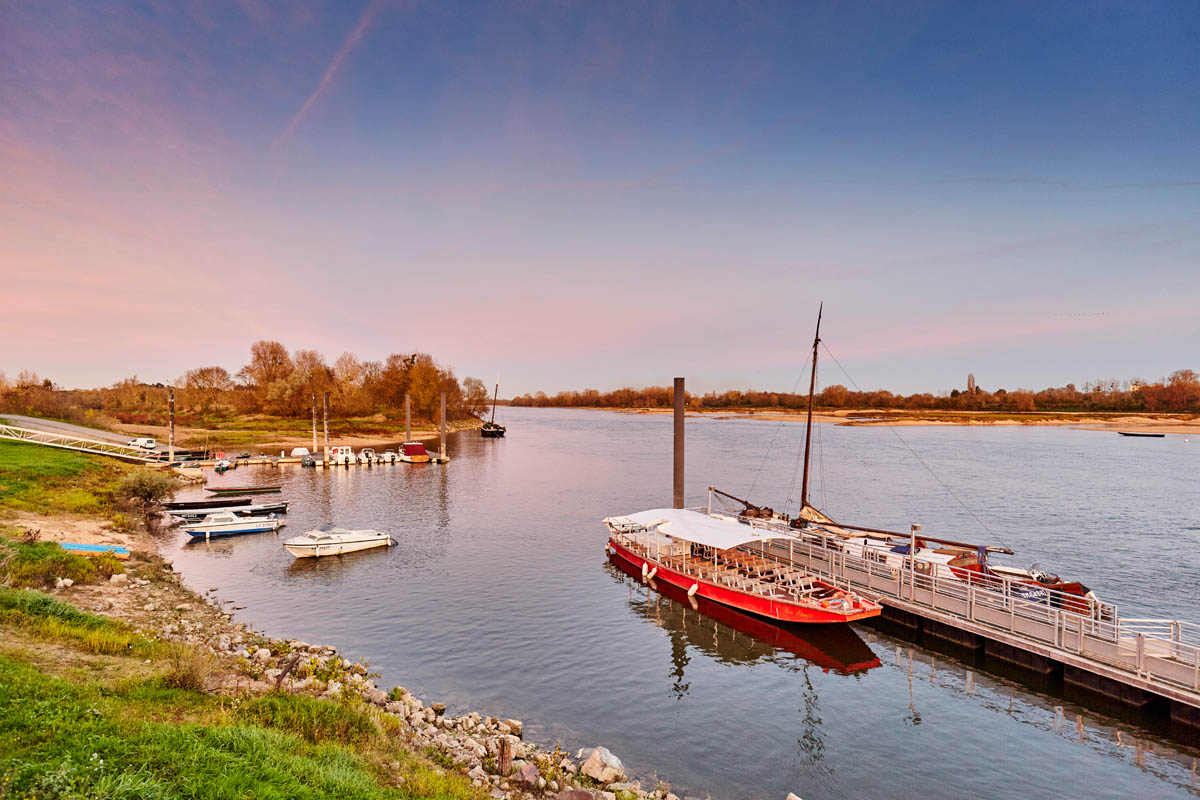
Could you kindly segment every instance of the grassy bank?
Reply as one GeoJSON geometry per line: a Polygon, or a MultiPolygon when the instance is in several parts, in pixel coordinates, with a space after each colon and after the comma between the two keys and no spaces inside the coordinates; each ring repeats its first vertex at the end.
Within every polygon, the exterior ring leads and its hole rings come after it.
{"type": "Polygon", "coordinates": [[[63,512],[85,514],[103,514],[111,509],[116,482],[132,468],[112,459],[37,445],[0,440],[0,508],[41,513],[63,512]]]}
{"type": "Polygon", "coordinates": [[[355,698],[334,701],[284,693],[249,698],[214,695],[179,686],[179,658],[169,657],[169,645],[144,639],[120,623],[85,612],[35,591],[0,590],[0,798],[147,798],[185,796],[199,798],[475,798],[481,795],[462,774],[446,771],[405,747],[395,735],[399,722],[355,698]]]}

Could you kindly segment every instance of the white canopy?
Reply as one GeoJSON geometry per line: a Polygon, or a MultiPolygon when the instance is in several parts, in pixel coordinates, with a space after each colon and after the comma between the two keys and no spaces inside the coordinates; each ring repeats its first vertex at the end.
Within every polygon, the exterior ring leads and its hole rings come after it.
{"type": "Polygon", "coordinates": [[[621,517],[607,518],[605,522],[620,527],[632,524],[649,529],[656,529],[660,532],[675,539],[692,542],[723,550],[746,544],[790,537],[785,533],[779,533],[750,526],[732,519],[710,516],[702,512],[683,509],[659,508],[636,513],[621,517]]]}

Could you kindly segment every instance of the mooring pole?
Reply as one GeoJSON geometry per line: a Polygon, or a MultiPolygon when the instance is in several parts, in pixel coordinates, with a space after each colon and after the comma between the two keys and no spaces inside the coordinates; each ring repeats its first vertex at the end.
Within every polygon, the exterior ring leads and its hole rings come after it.
{"type": "Polygon", "coordinates": [[[328,465],[329,441],[329,432],[328,423],[329,407],[330,391],[325,391],[323,395],[323,418],[324,438],[323,463],[328,465]]]}
{"type": "Polygon", "coordinates": [[[172,463],[175,461],[175,392],[174,387],[168,387],[169,405],[169,424],[168,461],[172,463]]]}
{"type": "Polygon", "coordinates": [[[314,455],[318,450],[317,415],[317,408],[316,395],[315,391],[312,395],[312,451],[314,455]]]}
{"type": "Polygon", "coordinates": [[[411,396],[406,392],[405,399],[405,442],[411,441],[411,396]]]}
{"type": "Polygon", "coordinates": [[[447,434],[446,421],[446,393],[442,391],[440,399],[440,458],[443,463],[446,459],[446,438],[447,434]]]}
{"type": "Polygon", "coordinates": [[[916,552],[916,532],[922,528],[919,524],[912,524],[910,530],[910,546],[909,557],[910,579],[910,601],[914,601],[915,593],[915,574],[916,552]]]}
{"type": "Polygon", "coordinates": [[[685,412],[684,414],[685,382],[684,377],[675,377],[674,382],[674,447],[673,470],[673,507],[681,509],[685,507],[684,459],[685,412]]]}

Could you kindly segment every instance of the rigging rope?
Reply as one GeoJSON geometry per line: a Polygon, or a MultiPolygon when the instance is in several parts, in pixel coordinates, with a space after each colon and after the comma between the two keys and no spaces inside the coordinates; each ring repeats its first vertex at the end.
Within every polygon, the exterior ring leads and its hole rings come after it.
{"type": "MultiPolygon", "coordinates": [[[[760,477],[772,448],[780,431],[784,424],[785,420],[781,418],[775,430],[761,461],[758,469],[750,486],[745,495],[748,500],[752,499],[754,490],[760,477]]],[[[790,394],[795,394],[803,379],[805,369],[809,363],[807,357],[790,394]]]]}
{"type": "MultiPolygon", "coordinates": [[[[883,423],[885,427],[895,435],[897,439],[945,491],[959,503],[962,507],[980,526],[989,536],[996,537],[996,535],[978,515],[922,460],[915,450],[900,435],[893,426],[883,423]]],[[[863,393],[862,390],[828,347],[822,343],[827,353],[858,392],[863,393]]],[[[1005,544],[1001,540],[1000,544],[1005,544]]]]}

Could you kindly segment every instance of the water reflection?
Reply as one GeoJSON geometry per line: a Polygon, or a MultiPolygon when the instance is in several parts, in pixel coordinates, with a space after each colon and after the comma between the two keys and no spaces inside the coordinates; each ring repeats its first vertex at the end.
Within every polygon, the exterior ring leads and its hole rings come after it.
{"type": "Polygon", "coordinates": [[[880,665],[881,661],[849,625],[808,626],[779,624],[701,597],[688,597],[684,590],[664,582],[653,581],[648,592],[636,593],[631,589],[641,586],[640,573],[619,559],[611,558],[606,567],[611,574],[630,585],[630,606],[640,615],[663,628],[671,636],[673,653],[680,653],[673,660],[680,679],[687,662],[686,649],[689,645],[722,664],[747,665],[770,661],[800,672],[805,663],[815,665],[825,672],[846,675],[865,672],[880,665]],[[780,658],[780,651],[798,656],[804,664],[788,663],[788,659],[780,658]]]}

